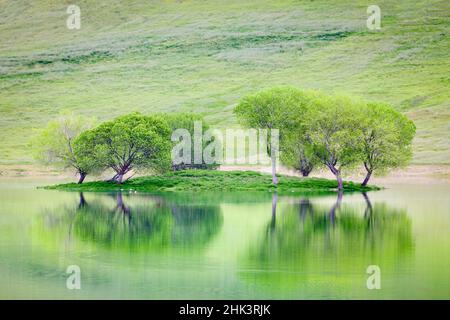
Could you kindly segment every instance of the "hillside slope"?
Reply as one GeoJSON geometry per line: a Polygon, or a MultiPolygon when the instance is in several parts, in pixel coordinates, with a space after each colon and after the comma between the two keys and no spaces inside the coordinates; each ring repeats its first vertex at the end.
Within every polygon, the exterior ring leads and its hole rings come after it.
{"type": "Polygon", "coordinates": [[[44,125],[62,109],[70,109],[86,115],[96,115],[101,121],[130,111],[155,112],[192,111],[205,113],[208,120],[220,127],[237,126],[231,111],[235,104],[246,93],[275,85],[287,84],[305,88],[315,88],[389,102],[415,120],[418,130],[414,145],[414,163],[449,163],[450,120],[449,1],[376,1],[382,12],[382,30],[370,31],[366,26],[368,1],[360,1],[109,1],[102,4],[97,1],[76,1],[81,9],[81,30],[69,30],[66,26],[66,8],[71,2],[42,1],[0,0],[0,129],[0,164],[17,164],[32,163],[27,144],[33,129],[44,125]]]}

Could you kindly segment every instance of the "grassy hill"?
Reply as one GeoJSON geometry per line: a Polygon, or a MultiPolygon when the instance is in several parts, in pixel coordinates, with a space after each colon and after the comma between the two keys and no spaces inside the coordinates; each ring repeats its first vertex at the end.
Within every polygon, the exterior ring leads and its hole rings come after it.
{"type": "Polygon", "coordinates": [[[419,129],[414,144],[414,163],[449,163],[450,120],[449,1],[377,1],[382,13],[382,31],[371,31],[366,28],[367,8],[374,1],[218,1],[75,1],[0,1],[0,154],[0,164],[21,164],[32,163],[27,145],[33,129],[44,125],[62,109],[70,109],[86,115],[96,115],[101,121],[131,111],[154,112],[196,111],[204,113],[209,121],[220,127],[237,126],[231,110],[245,93],[276,85],[287,84],[305,88],[319,88],[391,103],[415,121],[419,129]],[[77,3],[81,9],[81,30],[70,30],[66,28],[67,5],[77,3]]]}

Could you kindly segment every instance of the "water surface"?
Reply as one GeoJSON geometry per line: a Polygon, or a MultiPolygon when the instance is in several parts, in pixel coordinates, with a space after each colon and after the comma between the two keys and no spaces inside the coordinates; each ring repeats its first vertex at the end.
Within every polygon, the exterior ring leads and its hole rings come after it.
{"type": "Polygon", "coordinates": [[[2,183],[0,189],[0,299],[84,299],[88,298],[157,299],[371,299],[450,298],[450,202],[448,185],[400,186],[366,194],[344,194],[340,200],[336,193],[322,196],[300,195],[276,195],[268,193],[181,193],[150,194],[134,193],[84,193],[38,190],[34,186],[2,183]],[[66,289],[66,267],[77,264],[81,270],[81,290],[66,289]],[[378,265],[381,271],[381,290],[369,290],[366,285],[368,265],[378,265]]]}

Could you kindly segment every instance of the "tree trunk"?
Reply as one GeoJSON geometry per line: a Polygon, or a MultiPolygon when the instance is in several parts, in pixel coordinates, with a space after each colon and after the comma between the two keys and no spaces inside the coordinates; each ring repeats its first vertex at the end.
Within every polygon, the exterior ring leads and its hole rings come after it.
{"type": "Polygon", "coordinates": [[[306,169],[302,169],[301,172],[303,177],[308,177],[310,173],[312,170],[306,169]]]}
{"type": "Polygon", "coordinates": [[[341,175],[340,170],[336,168],[332,165],[328,165],[328,166],[331,171],[335,176],[337,180],[338,184],[338,190],[341,191],[343,190],[343,181],[341,175]]]}
{"type": "Polygon", "coordinates": [[[343,181],[339,170],[336,177],[337,178],[338,184],[338,190],[341,191],[343,190],[343,181]]]}
{"type": "Polygon", "coordinates": [[[116,169],[116,174],[113,178],[113,181],[119,184],[121,184],[124,182],[123,178],[126,174],[132,170],[132,166],[130,165],[123,165],[116,169]]]}
{"type": "Polygon", "coordinates": [[[83,172],[79,172],[79,177],[80,175],[78,182],[78,184],[84,183],[83,182],[87,174],[83,172]]]}
{"type": "Polygon", "coordinates": [[[300,171],[301,172],[303,177],[307,177],[312,171],[314,167],[303,153],[302,156],[304,158],[300,159],[299,165],[300,171]]]}
{"type": "Polygon", "coordinates": [[[364,186],[366,186],[371,177],[372,171],[368,170],[365,178],[361,185],[364,186]]]}
{"type": "Polygon", "coordinates": [[[122,184],[124,174],[120,173],[118,175],[117,173],[115,180],[118,184],[122,184]]]}
{"type": "Polygon", "coordinates": [[[272,173],[272,183],[275,185],[279,184],[278,183],[278,179],[276,175],[276,153],[272,148],[271,151],[271,155],[272,173]]]}
{"type": "Polygon", "coordinates": [[[109,182],[116,182],[116,179],[118,175],[117,173],[110,179],[106,181],[109,182]]]}

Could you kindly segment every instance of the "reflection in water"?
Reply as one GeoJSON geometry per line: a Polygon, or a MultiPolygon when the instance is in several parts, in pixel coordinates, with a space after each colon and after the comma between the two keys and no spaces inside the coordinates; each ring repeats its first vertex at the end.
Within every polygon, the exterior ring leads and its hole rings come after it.
{"type": "Polygon", "coordinates": [[[345,193],[340,201],[336,195],[249,193],[163,193],[156,195],[126,192],[122,194],[61,192],[44,190],[3,190],[0,194],[0,275],[0,298],[28,298],[185,299],[347,299],[393,298],[398,299],[448,298],[450,279],[448,274],[450,243],[448,231],[450,227],[448,188],[391,189],[365,195],[345,193]],[[68,265],[79,265],[82,271],[82,290],[67,290],[65,284],[68,265]],[[366,289],[367,266],[373,264],[381,267],[381,290],[366,289]]]}
{"type": "Polygon", "coordinates": [[[304,198],[288,204],[282,203],[277,205],[277,195],[273,194],[272,209],[272,217],[266,228],[266,232],[252,245],[244,261],[244,265],[250,266],[257,265],[262,269],[257,273],[244,271],[240,275],[247,280],[262,284],[271,284],[270,290],[276,290],[278,284],[283,288],[307,285],[307,278],[314,279],[315,286],[323,280],[324,285],[334,284],[339,286],[339,280],[334,279],[354,274],[358,277],[364,277],[367,266],[372,264],[379,265],[385,273],[406,264],[414,249],[411,222],[405,210],[390,209],[385,203],[372,205],[367,194],[362,195],[365,201],[365,207],[362,211],[356,206],[342,203],[342,193],[338,193],[335,203],[327,208],[322,205],[315,205],[311,199],[304,198]],[[332,282],[328,278],[333,278],[332,282]]]}
{"type": "Polygon", "coordinates": [[[74,237],[79,240],[86,241],[106,247],[117,249],[162,250],[174,247],[186,247],[193,248],[207,244],[220,229],[223,221],[221,210],[217,205],[202,205],[173,203],[161,196],[143,196],[137,204],[131,205],[126,202],[122,193],[109,194],[110,201],[106,202],[97,196],[91,201],[86,200],[84,194],[80,192],[78,205],[74,207],[67,207],[57,210],[59,219],[47,214],[47,226],[54,230],[59,229],[68,230],[67,234],[70,238],[74,237]]]}

